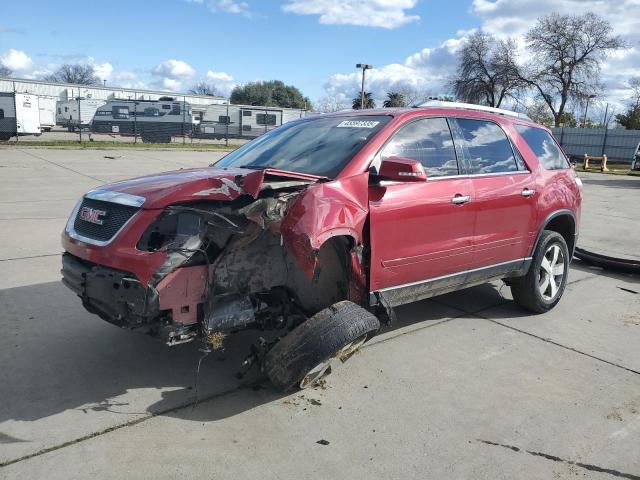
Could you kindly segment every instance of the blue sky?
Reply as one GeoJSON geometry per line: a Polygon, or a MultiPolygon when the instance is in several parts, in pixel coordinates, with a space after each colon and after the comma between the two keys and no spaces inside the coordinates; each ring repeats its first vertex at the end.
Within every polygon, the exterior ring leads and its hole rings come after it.
{"type": "MultiPolygon", "coordinates": [[[[297,86],[314,101],[326,97],[346,99],[358,90],[358,78],[353,65],[358,62],[370,63],[378,67],[371,74],[370,87],[378,97],[390,88],[409,88],[436,95],[445,92],[446,80],[455,67],[455,52],[470,30],[480,28],[499,36],[515,36],[519,40],[538,15],[551,12],[572,13],[579,6],[582,11],[592,9],[614,22],[622,34],[634,35],[634,18],[638,19],[638,0],[603,2],[595,0],[186,0],[85,2],[26,0],[0,18],[0,62],[14,70],[15,76],[40,77],[62,63],[82,61],[94,64],[98,73],[110,83],[182,90],[202,79],[214,84],[223,95],[236,84],[256,80],[279,79],[297,86]]],[[[635,45],[630,55],[615,60],[611,67],[611,86],[615,96],[623,89],[623,77],[638,66],[635,45]]]]}

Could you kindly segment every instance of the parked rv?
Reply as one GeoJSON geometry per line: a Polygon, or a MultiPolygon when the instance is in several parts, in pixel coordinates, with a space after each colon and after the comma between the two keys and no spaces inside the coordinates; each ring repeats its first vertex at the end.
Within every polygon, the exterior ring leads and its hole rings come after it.
{"type": "Polygon", "coordinates": [[[206,109],[198,130],[198,137],[219,139],[226,138],[254,138],[289,121],[305,117],[307,112],[300,109],[239,105],[210,105],[206,109]]]}
{"type": "Polygon", "coordinates": [[[0,93],[0,140],[5,141],[9,140],[12,136],[35,135],[41,135],[39,116],[38,99],[37,95],[21,93],[0,93]]]}
{"type": "Polygon", "coordinates": [[[40,130],[48,132],[56,125],[56,105],[57,101],[56,97],[46,96],[38,96],[40,130]]]}
{"type": "Polygon", "coordinates": [[[193,130],[192,109],[189,103],[164,98],[160,100],[128,100],[116,99],[110,100],[104,105],[97,109],[91,128],[92,133],[127,135],[139,135],[144,142],[155,143],[170,143],[173,136],[191,135],[193,130]]]}
{"type": "Polygon", "coordinates": [[[74,131],[80,128],[84,129],[88,128],[92,120],[97,109],[106,103],[104,100],[89,98],[79,98],[67,100],[61,100],[57,102],[57,107],[56,124],[65,127],[70,131],[74,131]]]}

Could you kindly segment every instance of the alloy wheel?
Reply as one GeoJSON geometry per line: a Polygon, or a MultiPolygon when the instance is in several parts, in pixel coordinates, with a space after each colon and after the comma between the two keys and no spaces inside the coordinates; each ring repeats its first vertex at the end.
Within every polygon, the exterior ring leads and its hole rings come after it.
{"type": "Polygon", "coordinates": [[[539,272],[538,287],[541,295],[544,300],[550,302],[556,299],[562,284],[566,269],[566,259],[560,247],[557,243],[553,243],[546,250],[541,263],[539,272]]]}

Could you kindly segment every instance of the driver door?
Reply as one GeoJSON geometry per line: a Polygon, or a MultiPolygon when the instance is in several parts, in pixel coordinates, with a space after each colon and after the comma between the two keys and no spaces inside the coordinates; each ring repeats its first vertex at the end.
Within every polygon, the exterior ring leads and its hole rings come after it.
{"type": "Polygon", "coordinates": [[[474,193],[471,181],[462,175],[448,122],[445,118],[423,118],[406,123],[397,130],[375,160],[378,165],[387,158],[398,157],[419,160],[426,170],[427,180],[422,182],[379,182],[371,184],[369,190],[371,260],[371,292],[383,290],[389,293],[388,300],[393,304],[404,303],[402,289],[423,285],[427,290],[440,288],[442,282],[464,282],[464,275],[451,275],[467,270],[472,261],[472,246],[475,214],[471,204],[474,193]]]}

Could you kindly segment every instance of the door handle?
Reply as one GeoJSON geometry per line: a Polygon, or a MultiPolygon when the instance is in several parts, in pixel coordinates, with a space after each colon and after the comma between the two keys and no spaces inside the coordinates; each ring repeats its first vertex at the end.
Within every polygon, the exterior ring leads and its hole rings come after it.
{"type": "Polygon", "coordinates": [[[535,194],[535,190],[527,188],[526,188],[522,190],[521,195],[525,197],[530,197],[534,195],[535,194]]]}
{"type": "Polygon", "coordinates": [[[470,201],[471,197],[467,195],[468,196],[465,196],[458,194],[453,197],[452,196],[451,202],[458,205],[466,203],[470,201]]]}

